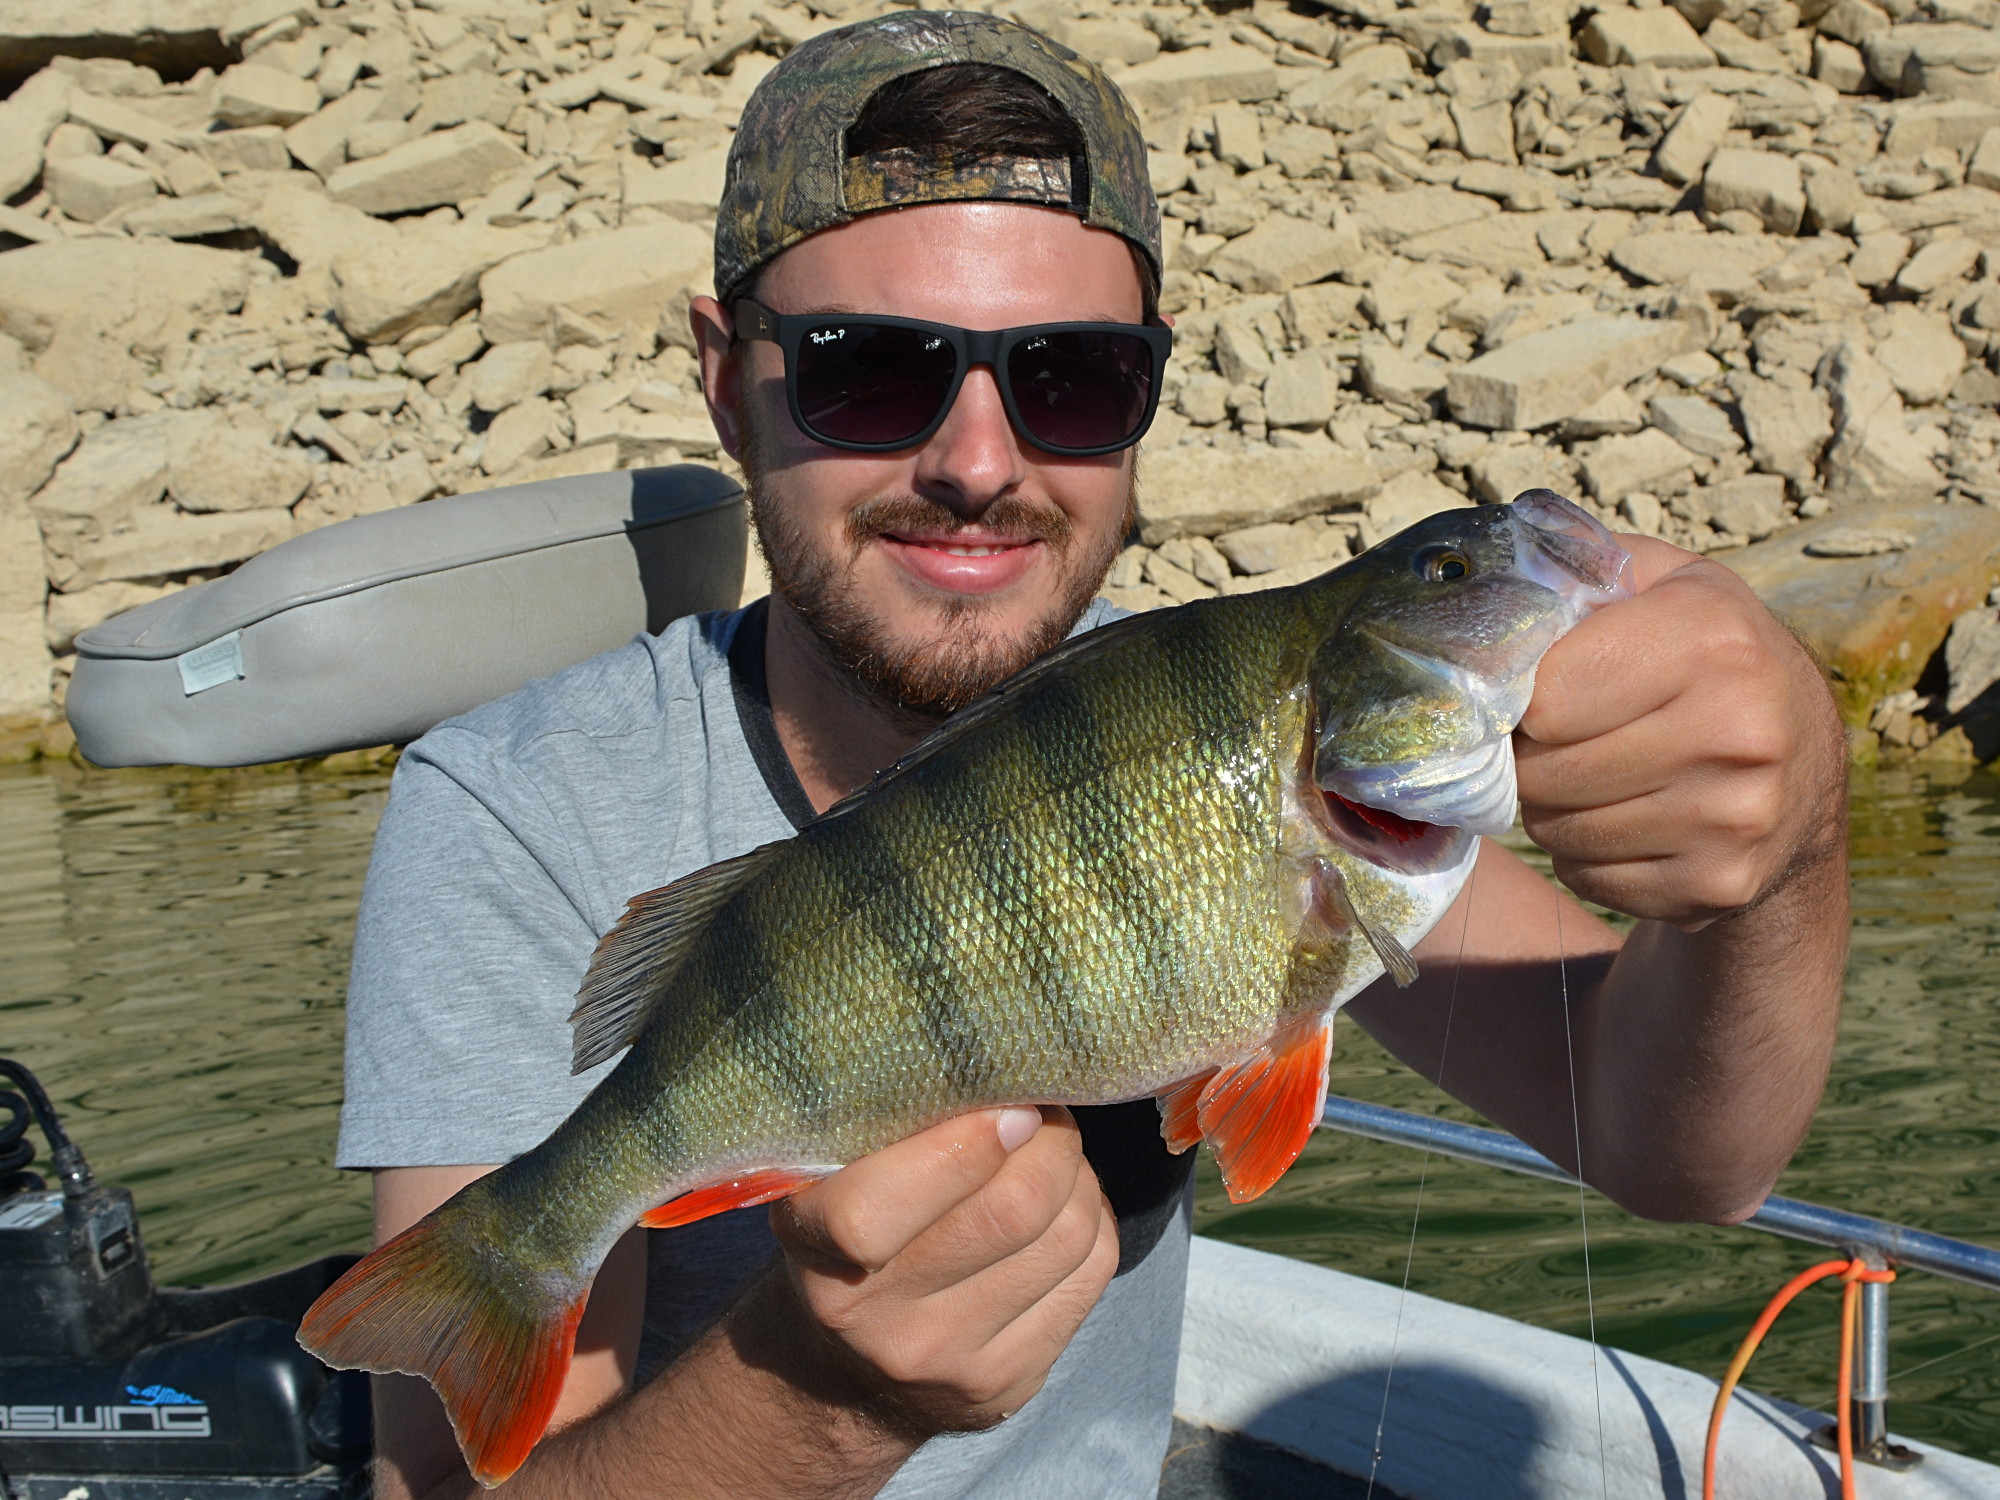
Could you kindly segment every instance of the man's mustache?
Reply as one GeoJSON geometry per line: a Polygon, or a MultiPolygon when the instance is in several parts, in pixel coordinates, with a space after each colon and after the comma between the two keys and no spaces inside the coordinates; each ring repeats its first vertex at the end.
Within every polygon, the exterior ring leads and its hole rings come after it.
{"type": "Polygon", "coordinates": [[[845,531],[848,542],[857,552],[868,542],[885,535],[914,534],[930,536],[953,535],[977,526],[983,534],[1002,536],[1014,541],[1042,541],[1059,551],[1067,547],[1075,531],[1068,514],[1053,506],[1037,505],[1014,496],[1003,496],[970,519],[943,503],[912,494],[877,497],[863,502],[846,517],[845,531]]]}

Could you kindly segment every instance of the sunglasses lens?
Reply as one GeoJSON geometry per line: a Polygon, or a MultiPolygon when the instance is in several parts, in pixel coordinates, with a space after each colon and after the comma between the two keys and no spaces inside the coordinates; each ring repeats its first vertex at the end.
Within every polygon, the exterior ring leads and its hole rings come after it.
{"type": "Polygon", "coordinates": [[[833,442],[891,446],[910,441],[932,423],[950,391],[958,360],[954,348],[943,338],[917,330],[859,323],[830,323],[809,330],[799,343],[795,378],[799,412],[808,431],[833,442]]]}
{"type": "Polygon", "coordinates": [[[1019,419],[1035,441],[1056,449],[1093,449],[1122,444],[1134,436],[1148,411],[1153,378],[1153,361],[1147,341],[1129,333],[1095,331],[1067,331],[1035,335],[1016,344],[1008,356],[1008,374],[1019,419]]]}

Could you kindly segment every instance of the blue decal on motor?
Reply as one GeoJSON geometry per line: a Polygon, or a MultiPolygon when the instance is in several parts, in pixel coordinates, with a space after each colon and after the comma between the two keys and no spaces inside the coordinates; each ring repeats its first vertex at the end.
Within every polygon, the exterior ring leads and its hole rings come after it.
{"type": "Polygon", "coordinates": [[[155,1406],[183,1405],[187,1406],[204,1405],[203,1401],[166,1385],[154,1384],[142,1389],[129,1385],[124,1388],[135,1404],[155,1406]]]}

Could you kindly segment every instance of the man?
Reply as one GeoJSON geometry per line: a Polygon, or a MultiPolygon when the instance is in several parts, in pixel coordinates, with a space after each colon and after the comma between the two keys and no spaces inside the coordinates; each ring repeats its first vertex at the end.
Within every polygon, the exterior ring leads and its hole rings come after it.
{"type": "MultiPolygon", "coordinates": [[[[379,838],[356,943],[341,1163],[376,1169],[377,1237],[386,1238],[547,1132],[594,1079],[567,1080],[565,1014],[592,947],[632,894],[789,832],[901,755],[938,720],[1064,637],[1108,617],[1091,598],[1131,524],[1134,442],[1155,370],[1131,330],[1152,320],[1159,237],[1136,121],[1103,75],[1022,27],[980,16],[916,12],[864,23],[807,43],[771,73],[743,115],[718,228],[717,293],[692,308],[711,412],[726,448],[744,463],[774,587],[769,604],[676,625],[432,731],[405,755],[379,838]],[[978,354],[978,331],[1079,323],[1078,338],[978,354]]],[[[1637,597],[1595,615],[1550,653],[1518,746],[1527,825],[1573,890],[1644,919],[1624,943],[1497,847],[1419,957],[1419,985],[1355,1001],[1353,1013],[1411,1064],[1567,1164],[1641,1214],[1724,1221],[1750,1213],[1801,1136],[1826,1071],[1844,940],[1843,740],[1814,664],[1729,573],[1671,547],[1634,540],[1637,597]]],[[[620,1243],[593,1291],[554,1432],[508,1484],[515,1495],[1151,1496],[1167,1432],[1185,1265],[1187,1160],[1165,1154],[1150,1101],[1104,1110],[982,1110],[877,1153],[778,1206],[620,1243]]],[[[378,1385],[378,1492],[387,1497],[471,1492],[439,1407],[413,1380],[378,1385]]]]}

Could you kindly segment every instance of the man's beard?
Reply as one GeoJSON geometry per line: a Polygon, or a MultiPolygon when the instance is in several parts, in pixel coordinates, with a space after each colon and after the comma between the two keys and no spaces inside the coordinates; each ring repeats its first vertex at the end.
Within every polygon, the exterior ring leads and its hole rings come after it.
{"type": "Polygon", "coordinates": [[[760,484],[762,447],[754,430],[746,433],[744,460],[751,515],[775,593],[807,624],[825,656],[873,706],[904,722],[936,722],[970,703],[1062,642],[1090,605],[1136,518],[1136,493],[1129,490],[1120,527],[1102,544],[1080,540],[1066,512],[1005,495],[981,512],[977,521],[984,531],[1047,547],[1056,565],[1056,583],[1046,608],[1018,639],[994,634],[991,603],[978,596],[943,597],[935,604],[935,629],[927,638],[907,643],[893,641],[855,579],[855,567],[866,546],[886,533],[945,535],[962,530],[968,523],[943,503],[908,492],[870,497],[847,516],[843,539],[845,555],[822,549],[760,484]]]}

